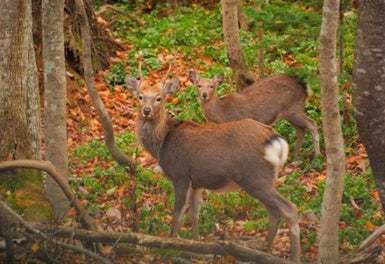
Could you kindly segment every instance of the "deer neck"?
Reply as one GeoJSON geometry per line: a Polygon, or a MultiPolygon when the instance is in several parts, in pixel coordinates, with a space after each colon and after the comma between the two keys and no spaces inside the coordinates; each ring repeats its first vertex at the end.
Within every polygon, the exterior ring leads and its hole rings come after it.
{"type": "Polygon", "coordinates": [[[140,140],[144,148],[155,158],[159,161],[159,154],[164,141],[169,131],[167,111],[164,108],[160,113],[159,118],[151,120],[147,120],[139,116],[137,122],[137,133],[140,140]]]}
{"type": "Polygon", "coordinates": [[[213,121],[219,121],[216,119],[220,118],[222,112],[223,102],[221,99],[216,96],[213,96],[210,100],[206,101],[201,101],[201,105],[204,111],[205,116],[210,120],[213,121]]]}

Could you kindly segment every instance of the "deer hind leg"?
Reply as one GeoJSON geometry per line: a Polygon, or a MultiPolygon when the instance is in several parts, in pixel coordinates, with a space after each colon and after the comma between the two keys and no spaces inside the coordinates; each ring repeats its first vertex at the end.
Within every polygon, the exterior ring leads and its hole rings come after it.
{"type": "Polygon", "coordinates": [[[267,232],[266,241],[266,249],[269,253],[271,251],[274,239],[277,233],[279,227],[280,219],[280,214],[274,211],[270,211],[269,208],[265,208],[268,210],[269,223],[269,227],[267,232]]]}
{"type": "Polygon", "coordinates": [[[291,244],[290,253],[290,259],[296,263],[300,263],[300,254],[301,250],[300,245],[300,230],[298,222],[298,214],[296,206],[282,196],[275,190],[273,197],[276,201],[276,205],[281,213],[282,216],[286,219],[289,229],[289,235],[291,244]]]}
{"type": "Polygon", "coordinates": [[[293,125],[296,131],[296,141],[294,149],[293,156],[296,157],[299,155],[300,151],[301,148],[303,143],[305,132],[305,130],[303,128],[293,125]]]}
{"type": "Polygon", "coordinates": [[[316,156],[321,154],[320,149],[319,136],[317,127],[316,123],[312,119],[308,118],[304,112],[303,111],[299,113],[292,113],[291,115],[287,116],[288,121],[290,122],[296,127],[309,130],[312,136],[312,142],[314,146],[316,156]]]}
{"type": "Polygon", "coordinates": [[[192,223],[192,238],[195,240],[199,240],[199,215],[201,206],[202,198],[202,193],[203,189],[193,189],[190,198],[191,207],[192,223]]]}
{"type": "Polygon", "coordinates": [[[249,194],[262,202],[272,217],[269,218],[274,220],[268,231],[267,244],[272,243],[276,233],[278,226],[277,220],[280,219],[276,216],[281,216],[286,219],[289,229],[289,235],[291,244],[290,255],[290,259],[296,263],[300,263],[300,233],[298,221],[298,215],[296,206],[289,201],[283,197],[271,186],[261,186],[261,182],[257,183],[256,181],[243,180],[245,181],[239,183],[242,188],[249,194]]]}
{"type": "Polygon", "coordinates": [[[176,237],[177,233],[181,226],[183,217],[188,208],[191,197],[192,191],[191,182],[187,183],[189,184],[182,183],[184,184],[179,184],[175,185],[174,183],[175,197],[174,214],[172,223],[171,236],[172,237],[176,237]]]}
{"type": "Polygon", "coordinates": [[[300,261],[300,251],[301,253],[300,244],[300,231],[298,221],[298,215],[297,211],[296,206],[289,201],[283,197],[274,189],[269,192],[263,195],[260,199],[262,203],[266,206],[267,210],[279,214],[286,219],[289,229],[289,234],[291,246],[290,251],[290,259],[298,264],[300,261]]]}

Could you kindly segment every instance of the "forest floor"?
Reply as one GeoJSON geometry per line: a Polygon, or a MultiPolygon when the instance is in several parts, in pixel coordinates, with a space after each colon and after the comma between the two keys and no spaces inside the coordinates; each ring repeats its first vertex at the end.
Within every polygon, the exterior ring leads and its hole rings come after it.
{"type": "MultiPolygon", "coordinates": [[[[168,104],[168,108],[178,119],[191,119],[197,122],[204,122],[194,88],[187,78],[187,73],[190,68],[198,69],[208,76],[221,72],[225,72],[227,83],[218,91],[221,95],[232,92],[230,72],[222,41],[220,13],[218,7],[210,10],[198,6],[181,7],[177,10],[161,7],[150,14],[131,12],[146,24],[140,27],[127,17],[110,11],[98,17],[99,22],[109,26],[117,39],[125,44],[128,50],[116,52],[116,58],[111,58],[111,68],[97,73],[95,84],[113,121],[117,142],[121,149],[138,161],[136,180],[113,161],[104,145],[102,128],[86,90],[76,76],[68,78],[68,143],[70,150],[71,183],[83,203],[97,220],[97,224],[105,230],[126,231],[136,225],[139,232],[168,237],[174,199],[172,187],[169,181],[155,169],[156,162],[149,154],[142,150],[135,137],[136,100],[122,85],[126,74],[137,75],[136,55],[140,50],[144,57],[144,72],[146,77],[156,82],[161,80],[167,69],[170,56],[175,59],[171,74],[180,79],[182,88],[168,104]]],[[[312,91],[306,111],[321,126],[319,103],[319,91],[317,49],[317,36],[320,24],[320,11],[318,7],[279,2],[276,6],[267,6],[261,14],[252,6],[245,7],[245,11],[252,23],[258,18],[266,18],[265,27],[265,37],[262,47],[265,51],[266,73],[287,72],[294,68],[310,85],[312,91]]],[[[346,145],[346,162],[347,170],[340,226],[341,253],[353,252],[364,238],[384,222],[384,218],[365,151],[358,138],[355,124],[350,109],[345,109],[343,126],[346,145]]],[[[326,175],[325,157],[312,158],[312,147],[309,135],[307,135],[301,155],[289,161],[281,173],[277,185],[280,192],[298,206],[301,217],[301,241],[304,261],[314,260],[317,254],[317,238],[322,197],[326,175]]],[[[220,239],[233,239],[252,248],[260,245],[265,236],[268,223],[267,214],[262,205],[241,191],[226,194],[206,193],[201,213],[200,232],[204,241],[220,239]]],[[[340,79],[343,94],[340,105],[350,106],[352,56],[355,13],[346,18],[344,37],[346,42],[345,70],[340,79]]],[[[114,258],[119,264],[141,259],[141,263],[168,262],[172,258],[182,256],[180,252],[161,250],[142,251],[131,256],[124,256],[110,247],[105,247],[105,255],[114,258]]],[[[255,40],[255,27],[248,32],[242,32],[242,40],[245,44],[245,52],[253,71],[258,75],[255,50],[259,47],[255,40]]],[[[282,224],[273,247],[273,254],[284,257],[288,255],[289,246],[288,229],[282,224]]],[[[284,120],[274,126],[293,145],[295,137],[294,129],[284,120]]],[[[189,218],[178,235],[185,238],[191,238],[189,218]]],[[[233,263],[233,258],[211,259],[214,263],[233,263]]],[[[128,5],[114,6],[123,12],[133,11],[128,5]]],[[[195,256],[193,262],[202,263],[206,261],[195,256]]],[[[378,241],[385,244],[385,236],[378,241]]]]}

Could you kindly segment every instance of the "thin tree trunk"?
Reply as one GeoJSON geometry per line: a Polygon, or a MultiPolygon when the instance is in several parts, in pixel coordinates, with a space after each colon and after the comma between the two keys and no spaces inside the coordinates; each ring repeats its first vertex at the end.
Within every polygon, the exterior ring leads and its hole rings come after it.
{"type": "Polygon", "coordinates": [[[344,44],[343,33],[343,29],[344,15],[342,11],[340,11],[340,17],[339,15],[340,22],[338,34],[338,48],[339,52],[338,53],[339,57],[338,64],[338,74],[342,74],[344,71],[344,44]]]}
{"type": "MultiPolygon", "coordinates": [[[[91,37],[91,33],[85,7],[83,1],[84,0],[75,0],[76,6],[81,22],[81,29],[80,27],[82,44],[83,48],[81,60],[83,65],[84,73],[84,77],[88,92],[93,102],[99,116],[103,128],[106,145],[113,159],[119,164],[128,168],[132,176],[134,176],[133,181],[135,181],[136,166],[135,161],[119,149],[115,142],[113,127],[111,119],[94,85],[94,71],[91,56],[91,45],[92,41],[91,37]]],[[[134,189],[131,197],[134,202],[132,209],[134,217],[132,224],[133,229],[137,229],[136,222],[136,195],[134,189]]]]}
{"type": "MultiPolygon", "coordinates": [[[[262,44],[263,40],[264,32],[264,24],[262,20],[261,20],[257,22],[257,41],[259,46],[258,49],[257,53],[258,61],[258,65],[259,77],[262,78],[263,78],[265,74],[264,71],[264,48],[262,44]]],[[[261,4],[258,4],[257,9],[259,11],[261,11],[261,4]]]]}
{"type": "Polygon", "coordinates": [[[353,103],[355,110],[355,114],[358,124],[358,129],[360,136],[368,154],[371,166],[379,193],[383,209],[385,212],[385,139],[384,135],[385,127],[385,31],[385,1],[381,0],[373,0],[369,1],[360,1],[356,50],[356,57],[353,76],[353,103]]]}
{"type": "Polygon", "coordinates": [[[343,137],[341,127],[338,102],[337,67],[336,56],[336,44],[339,16],[339,0],[324,0],[323,17],[320,35],[320,68],[321,90],[321,104],[323,117],[322,121],[325,138],[325,148],[327,159],[327,173],[326,186],[322,205],[321,220],[321,226],[319,238],[319,253],[318,262],[327,264],[334,263],[338,263],[339,253],[339,248],[338,231],[343,189],[343,179],[345,171],[345,161],[343,137]]]}
{"type": "Polygon", "coordinates": [[[223,29],[225,43],[230,63],[230,67],[232,68],[236,84],[238,91],[239,91],[253,83],[255,80],[252,74],[249,70],[245,60],[240,40],[240,36],[238,22],[238,0],[221,0],[222,9],[223,29]]]}
{"type": "MultiPolygon", "coordinates": [[[[65,178],[66,183],[68,184],[68,171],[67,142],[66,119],[66,75],[64,51],[63,17],[64,13],[64,0],[42,0],[42,28],[44,76],[44,95],[45,129],[46,159],[52,162],[52,163],[65,178]]],[[[64,194],[61,189],[51,177],[46,177],[46,193],[53,207],[56,217],[62,217],[67,211],[69,204],[64,194]]]]}
{"type": "Polygon", "coordinates": [[[249,30],[249,23],[248,19],[246,15],[243,11],[243,0],[238,0],[238,5],[237,9],[238,15],[239,28],[246,31],[247,30],[249,30]]]}
{"type": "MultiPolygon", "coordinates": [[[[0,4],[0,49],[3,53],[0,57],[0,71],[1,75],[0,82],[0,160],[40,158],[40,135],[39,98],[35,56],[32,40],[32,25],[31,0],[2,0],[0,4]]],[[[11,186],[14,197],[13,205],[23,212],[26,218],[37,220],[46,219],[50,213],[49,206],[43,195],[43,187],[41,174],[31,170],[21,172],[17,171],[8,173],[6,178],[0,183],[7,187],[11,186]]]]}

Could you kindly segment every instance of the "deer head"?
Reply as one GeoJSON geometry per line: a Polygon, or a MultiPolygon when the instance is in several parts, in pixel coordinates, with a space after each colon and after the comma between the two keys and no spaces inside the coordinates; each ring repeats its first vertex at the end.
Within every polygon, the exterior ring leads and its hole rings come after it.
{"type": "Polygon", "coordinates": [[[199,74],[192,70],[190,70],[189,73],[189,78],[193,84],[197,86],[199,97],[202,101],[209,101],[214,95],[215,91],[220,84],[224,81],[224,76],[223,74],[217,75],[212,79],[202,78],[199,76],[199,74]]]}
{"type": "Polygon", "coordinates": [[[164,110],[164,102],[166,97],[171,95],[175,93],[179,85],[179,79],[167,80],[160,84],[150,85],[148,82],[139,80],[131,76],[128,76],[125,81],[126,87],[134,93],[137,97],[139,104],[139,109],[140,117],[147,120],[157,119],[164,110]]]}

